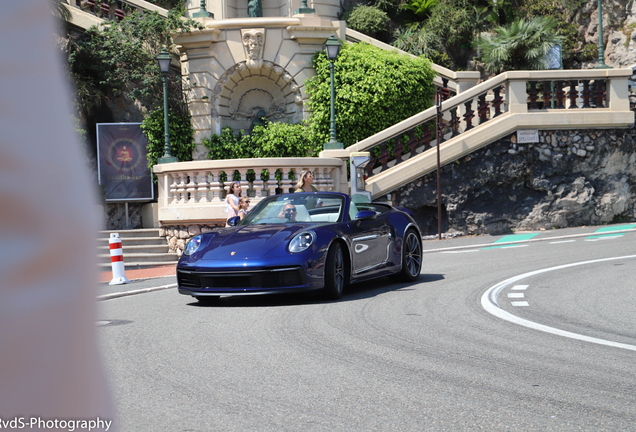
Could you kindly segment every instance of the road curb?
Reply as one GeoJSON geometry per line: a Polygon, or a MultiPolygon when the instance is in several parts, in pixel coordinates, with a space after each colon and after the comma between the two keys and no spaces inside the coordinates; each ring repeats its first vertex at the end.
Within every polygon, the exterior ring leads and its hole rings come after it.
{"type": "Polygon", "coordinates": [[[97,296],[97,301],[102,301],[117,298],[134,295],[163,290],[175,288],[177,287],[177,283],[165,285],[164,286],[154,287],[141,289],[129,291],[126,291],[108,294],[97,296]]]}

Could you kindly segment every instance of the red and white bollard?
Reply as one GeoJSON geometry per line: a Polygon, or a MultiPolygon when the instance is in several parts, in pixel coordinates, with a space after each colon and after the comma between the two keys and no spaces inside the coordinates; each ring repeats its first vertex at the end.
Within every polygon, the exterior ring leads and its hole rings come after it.
{"type": "Polygon", "coordinates": [[[129,283],[130,281],[126,278],[124,264],[121,240],[118,233],[110,233],[109,241],[113,278],[109,284],[110,285],[115,285],[129,283]]]}

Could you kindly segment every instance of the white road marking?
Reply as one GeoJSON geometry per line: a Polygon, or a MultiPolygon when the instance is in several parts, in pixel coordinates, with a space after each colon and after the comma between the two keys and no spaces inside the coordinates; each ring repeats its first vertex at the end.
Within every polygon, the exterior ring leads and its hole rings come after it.
{"type": "Polygon", "coordinates": [[[526,301],[515,301],[511,302],[511,305],[517,307],[525,307],[529,306],[529,303],[526,301]]]}
{"type": "Polygon", "coordinates": [[[556,244],[565,243],[576,242],[576,240],[562,240],[564,241],[559,241],[549,242],[549,244],[556,244]]]}
{"type": "Polygon", "coordinates": [[[588,239],[585,239],[585,241],[593,242],[603,240],[609,240],[618,238],[622,237],[622,235],[618,235],[616,236],[600,237],[588,239]]]}
{"type": "Polygon", "coordinates": [[[524,293],[508,293],[508,298],[524,298],[524,293]]]}
{"type": "Polygon", "coordinates": [[[503,281],[486,290],[482,296],[481,301],[482,306],[486,311],[499,318],[509,322],[533,329],[564,337],[621,349],[636,351],[636,346],[587,336],[562,330],[533,322],[516,316],[500,308],[497,301],[498,295],[507,287],[520,280],[539,274],[551,271],[595,263],[612,261],[616,260],[636,258],[636,254],[627,256],[608,258],[581,262],[552,267],[522,274],[503,281]]]}
{"type": "Polygon", "coordinates": [[[528,287],[528,285],[516,285],[512,287],[511,290],[526,290],[528,287]]]}
{"type": "Polygon", "coordinates": [[[442,251],[439,253],[464,253],[475,252],[479,252],[479,250],[461,250],[459,251],[442,251]]]}

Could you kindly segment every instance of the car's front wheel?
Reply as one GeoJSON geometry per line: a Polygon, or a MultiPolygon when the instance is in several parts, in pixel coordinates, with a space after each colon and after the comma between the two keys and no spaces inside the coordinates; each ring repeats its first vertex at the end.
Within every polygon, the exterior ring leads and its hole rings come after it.
{"type": "Polygon", "coordinates": [[[402,254],[402,267],[400,273],[396,274],[393,279],[405,282],[411,282],[416,280],[420,275],[422,264],[422,247],[421,238],[415,230],[411,228],[406,233],[403,241],[402,254]]]}
{"type": "Polygon", "coordinates": [[[346,263],[344,257],[342,246],[337,241],[329,249],[326,260],[324,280],[324,294],[327,299],[334,300],[341,298],[346,281],[346,263]]]}

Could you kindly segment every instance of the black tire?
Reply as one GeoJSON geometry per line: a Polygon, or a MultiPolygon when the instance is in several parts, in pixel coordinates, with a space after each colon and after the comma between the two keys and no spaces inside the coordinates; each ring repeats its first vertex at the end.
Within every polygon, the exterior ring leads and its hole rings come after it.
{"type": "Polygon", "coordinates": [[[417,280],[420,274],[422,265],[422,244],[421,239],[417,232],[411,228],[406,233],[403,241],[402,254],[402,267],[400,273],[394,275],[393,279],[403,282],[411,282],[417,280]]]}
{"type": "Polygon", "coordinates": [[[195,297],[200,304],[205,305],[214,305],[219,303],[220,297],[218,296],[195,296],[195,297]]]}
{"type": "Polygon", "coordinates": [[[325,267],[324,282],[324,295],[326,299],[335,300],[341,298],[347,280],[346,273],[346,264],[341,244],[337,242],[330,247],[327,255],[325,267]]]}

